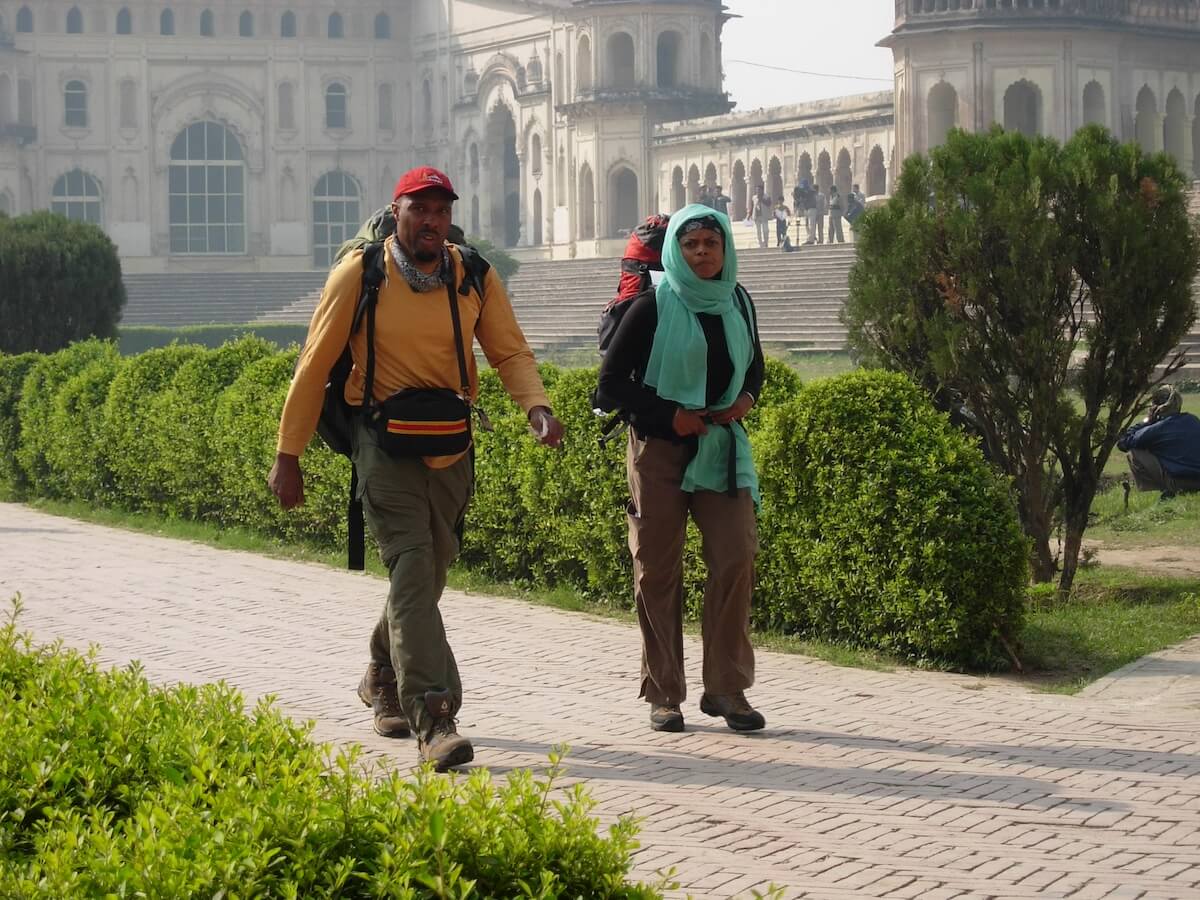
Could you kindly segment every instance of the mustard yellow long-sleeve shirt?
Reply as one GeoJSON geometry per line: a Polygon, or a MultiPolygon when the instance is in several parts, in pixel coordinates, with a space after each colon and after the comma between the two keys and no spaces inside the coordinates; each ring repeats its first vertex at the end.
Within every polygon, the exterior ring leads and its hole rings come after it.
{"type": "MultiPolygon", "coordinates": [[[[458,392],[461,387],[449,302],[444,288],[423,294],[412,290],[393,262],[389,237],[384,250],[388,275],[380,290],[376,312],[374,397],[378,402],[405,388],[450,388],[458,392]]],[[[344,392],[348,403],[361,404],[364,387],[366,359],[366,323],[353,335],[349,335],[361,290],[362,250],[347,255],[331,272],[313,316],[282,413],[276,450],[300,457],[315,432],[328,375],[349,338],[354,365],[344,392]]],[[[493,268],[485,276],[483,301],[473,289],[467,296],[457,294],[472,403],[478,394],[478,374],[472,347],[476,338],[491,366],[496,369],[506,390],[524,411],[549,404],[533,355],[517,322],[504,286],[493,268]]],[[[458,251],[451,249],[456,285],[463,283],[464,271],[458,251]]],[[[433,468],[451,465],[461,457],[430,457],[424,461],[433,468]]]]}

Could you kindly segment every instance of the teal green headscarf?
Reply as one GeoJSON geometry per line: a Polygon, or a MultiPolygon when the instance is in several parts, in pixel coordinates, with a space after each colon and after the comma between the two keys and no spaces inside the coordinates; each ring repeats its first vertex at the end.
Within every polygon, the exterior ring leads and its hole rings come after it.
{"type": "MultiPolygon", "coordinates": [[[[734,372],[730,382],[715,407],[726,408],[736,400],[754,356],[754,340],[735,296],[738,269],[730,222],[726,215],[702,204],[691,204],[673,215],[665,238],[662,258],[665,274],[656,291],[658,322],[644,381],[661,397],[692,411],[706,408],[708,344],[696,314],[720,315],[734,372]],[[716,218],[726,237],[724,267],[717,279],[705,280],[695,274],[685,260],[677,238],[686,222],[707,217],[716,218]]],[[[710,425],[708,432],[699,438],[698,452],[685,471],[682,487],[683,491],[709,490],[723,493],[729,489],[729,441],[735,441],[737,488],[749,488],[757,505],[759,498],[758,481],[746,432],[739,422],[727,427],[710,425]]]]}

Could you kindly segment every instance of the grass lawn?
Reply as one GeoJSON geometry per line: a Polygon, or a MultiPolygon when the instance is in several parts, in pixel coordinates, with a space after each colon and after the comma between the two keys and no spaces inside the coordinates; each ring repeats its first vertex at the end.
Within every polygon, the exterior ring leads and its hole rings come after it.
{"type": "Polygon", "coordinates": [[[1094,523],[1086,533],[1086,539],[1101,541],[1107,547],[1140,547],[1166,545],[1200,548],[1200,493],[1186,494],[1163,501],[1157,492],[1130,492],[1127,510],[1123,491],[1119,485],[1097,496],[1093,506],[1094,523]]]}

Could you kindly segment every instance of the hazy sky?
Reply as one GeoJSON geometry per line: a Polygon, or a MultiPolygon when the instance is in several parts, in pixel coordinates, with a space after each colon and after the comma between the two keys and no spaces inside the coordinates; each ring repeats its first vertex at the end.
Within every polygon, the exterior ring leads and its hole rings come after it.
{"type": "Polygon", "coordinates": [[[874,45],[893,29],[895,10],[893,0],[724,0],[731,13],[741,17],[726,23],[723,39],[727,88],[740,111],[837,96],[891,89],[892,53],[874,45]],[[862,80],[780,72],[748,65],[738,60],[831,75],[849,75],[882,80],[862,80]]]}

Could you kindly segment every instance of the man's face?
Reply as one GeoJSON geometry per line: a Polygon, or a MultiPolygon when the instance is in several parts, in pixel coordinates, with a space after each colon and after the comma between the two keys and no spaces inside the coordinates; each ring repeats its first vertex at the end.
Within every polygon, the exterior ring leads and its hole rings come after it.
{"type": "Polygon", "coordinates": [[[404,249],[415,261],[428,263],[440,258],[442,247],[447,238],[452,220],[452,198],[443,191],[435,188],[401,197],[393,203],[397,238],[404,249]]]}

